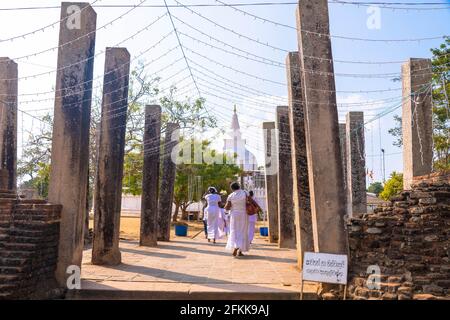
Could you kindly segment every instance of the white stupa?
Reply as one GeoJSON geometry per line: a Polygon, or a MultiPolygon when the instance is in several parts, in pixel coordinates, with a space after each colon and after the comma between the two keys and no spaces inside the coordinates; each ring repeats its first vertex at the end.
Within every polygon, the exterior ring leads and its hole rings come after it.
{"type": "Polygon", "coordinates": [[[234,106],[234,112],[232,118],[231,127],[229,131],[228,131],[224,140],[224,146],[223,151],[230,157],[235,157],[233,162],[238,166],[243,169],[244,172],[249,172],[256,171],[258,168],[256,157],[246,147],[246,140],[242,138],[238,117],[236,110],[236,106],[234,106]]]}

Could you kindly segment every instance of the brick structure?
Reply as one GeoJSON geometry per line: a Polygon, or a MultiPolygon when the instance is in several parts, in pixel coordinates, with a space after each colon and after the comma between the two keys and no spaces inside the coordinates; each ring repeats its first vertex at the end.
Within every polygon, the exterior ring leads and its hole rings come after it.
{"type": "Polygon", "coordinates": [[[412,190],[403,192],[398,196],[392,198],[391,205],[383,208],[377,208],[374,213],[365,215],[363,218],[350,220],[349,227],[350,263],[348,294],[351,299],[386,299],[393,300],[418,299],[450,299],[450,175],[445,176],[432,176],[425,179],[416,179],[411,186],[412,190]],[[367,288],[368,266],[380,266],[380,287],[367,288]]]}
{"type": "Polygon", "coordinates": [[[61,206],[49,204],[43,200],[19,200],[14,192],[4,190],[0,190],[0,299],[33,299],[52,298],[55,294],[59,294],[55,277],[58,254],[58,247],[61,206]]]}

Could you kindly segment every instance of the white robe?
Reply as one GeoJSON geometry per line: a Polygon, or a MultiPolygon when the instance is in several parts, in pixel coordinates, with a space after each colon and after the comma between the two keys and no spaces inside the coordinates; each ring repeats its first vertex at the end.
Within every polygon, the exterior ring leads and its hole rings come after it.
{"type": "Polygon", "coordinates": [[[227,220],[227,215],[225,214],[225,210],[222,208],[220,208],[220,213],[219,230],[219,234],[220,238],[222,238],[228,234],[229,225],[228,227],[229,222],[227,220]]]}
{"type": "Polygon", "coordinates": [[[252,242],[254,238],[255,228],[258,215],[259,214],[255,214],[248,217],[249,221],[248,228],[248,237],[249,243],[253,243],[252,242]]]}
{"type": "Polygon", "coordinates": [[[216,194],[209,194],[204,197],[209,205],[205,208],[205,212],[207,217],[207,227],[208,239],[213,239],[217,240],[221,238],[220,228],[223,228],[223,220],[221,210],[218,204],[221,200],[220,196],[216,194]]]}
{"type": "Polygon", "coordinates": [[[229,235],[230,231],[230,215],[225,213],[225,211],[222,211],[224,219],[224,226],[223,231],[224,235],[229,235]]]}
{"type": "Polygon", "coordinates": [[[243,190],[238,190],[229,195],[227,201],[231,201],[230,220],[230,234],[227,242],[226,249],[232,251],[238,247],[242,252],[248,252],[250,247],[248,237],[248,216],[246,212],[246,199],[247,193],[243,190]]]}

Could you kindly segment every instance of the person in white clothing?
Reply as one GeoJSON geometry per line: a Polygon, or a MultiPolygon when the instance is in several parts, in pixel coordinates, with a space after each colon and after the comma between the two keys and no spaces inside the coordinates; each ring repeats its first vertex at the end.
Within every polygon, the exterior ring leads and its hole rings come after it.
{"type": "Polygon", "coordinates": [[[225,209],[222,209],[224,220],[224,235],[226,235],[228,236],[230,232],[230,215],[228,214],[226,214],[225,209]]]}
{"type": "Polygon", "coordinates": [[[204,197],[207,202],[207,206],[204,211],[207,217],[207,234],[208,241],[209,243],[212,239],[214,244],[216,241],[221,238],[220,229],[223,224],[222,222],[223,220],[220,208],[221,198],[217,191],[214,187],[208,187],[208,194],[204,197]]]}
{"type": "MultiPolygon", "coordinates": [[[[263,209],[261,209],[258,204],[257,210],[258,208],[258,212],[257,214],[250,215],[249,218],[249,222],[248,235],[249,243],[251,244],[254,238],[254,234],[257,220],[258,218],[258,214],[263,209]]],[[[249,195],[252,199],[254,195],[253,191],[249,191],[249,195]]],[[[255,202],[254,202],[255,204],[257,203],[255,202]]]]}
{"type": "Polygon", "coordinates": [[[248,216],[246,210],[247,193],[241,189],[239,183],[235,182],[230,185],[233,192],[229,195],[225,207],[225,209],[230,211],[230,232],[227,243],[226,249],[232,251],[233,256],[244,256],[243,252],[249,252],[248,229],[248,216]]]}

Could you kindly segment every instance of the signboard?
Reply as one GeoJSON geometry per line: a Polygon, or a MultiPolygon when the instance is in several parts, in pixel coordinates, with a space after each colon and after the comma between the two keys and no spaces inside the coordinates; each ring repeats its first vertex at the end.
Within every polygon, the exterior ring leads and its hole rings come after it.
{"type": "Polygon", "coordinates": [[[309,252],[304,253],[302,280],[326,283],[341,284],[346,285],[347,283],[348,260],[347,255],[343,255],[309,252]]]}

